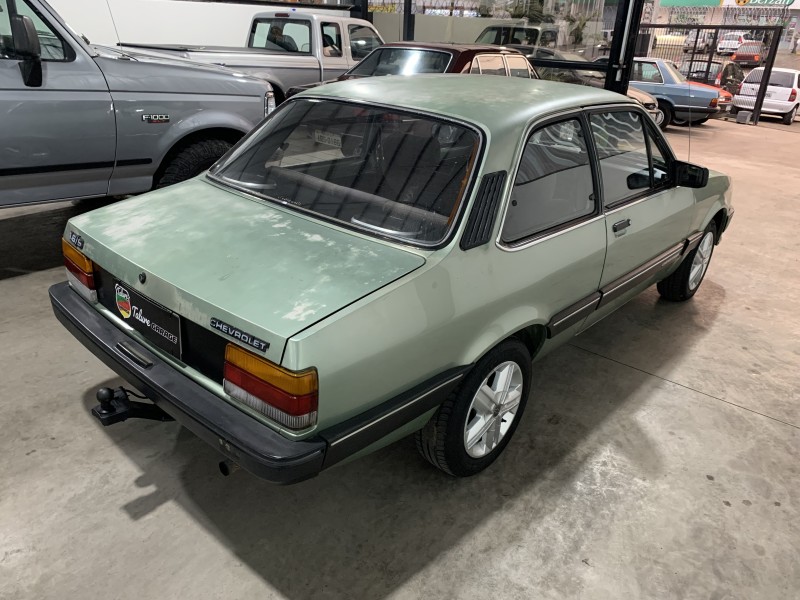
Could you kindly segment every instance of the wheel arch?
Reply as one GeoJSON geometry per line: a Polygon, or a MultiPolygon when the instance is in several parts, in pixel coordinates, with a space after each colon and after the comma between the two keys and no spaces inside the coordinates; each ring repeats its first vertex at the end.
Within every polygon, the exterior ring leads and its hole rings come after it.
{"type": "Polygon", "coordinates": [[[155,186],[172,160],[184,149],[197,142],[209,139],[221,139],[235,145],[247,133],[238,129],[227,127],[213,127],[193,131],[176,140],[163,156],[153,176],[151,187],[155,186]]]}

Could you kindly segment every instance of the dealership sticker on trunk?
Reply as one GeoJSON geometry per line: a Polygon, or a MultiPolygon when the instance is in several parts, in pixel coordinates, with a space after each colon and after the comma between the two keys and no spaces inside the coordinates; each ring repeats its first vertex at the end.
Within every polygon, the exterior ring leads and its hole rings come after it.
{"type": "Polygon", "coordinates": [[[115,282],[115,305],[120,316],[134,329],[140,333],[156,346],[179,359],[181,355],[180,332],[180,318],[175,314],[119,282],[115,282]]]}

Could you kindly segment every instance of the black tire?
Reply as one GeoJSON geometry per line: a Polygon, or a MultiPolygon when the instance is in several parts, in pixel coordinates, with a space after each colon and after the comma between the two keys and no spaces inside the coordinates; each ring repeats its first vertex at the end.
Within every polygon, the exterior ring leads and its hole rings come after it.
{"type": "Polygon", "coordinates": [[[734,116],[737,115],[740,109],[737,107],[732,105],[730,108],[730,114],[734,116]]]}
{"type": "Polygon", "coordinates": [[[693,126],[699,126],[704,124],[708,122],[709,118],[710,117],[706,117],[699,120],[691,122],[693,126]]]}
{"type": "Polygon", "coordinates": [[[501,343],[485,355],[468,374],[461,384],[440,407],[425,427],[415,433],[416,446],[421,455],[434,466],[451,475],[458,477],[465,477],[477,474],[493,463],[502,452],[512,437],[522,417],[529,393],[531,382],[531,356],[526,346],[519,340],[512,338],[501,343]],[[522,388],[520,401],[509,428],[494,448],[481,458],[470,457],[465,447],[464,435],[473,399],[479,388],[496,367],[508,361],[514,362],[521,371],[522,379],[522,388]]]}
{"type": "Polygon", "coordinates": [[[717,231],[715,222],[712,220],[704,231],[704,235],[697,247],[690,252],[683,260],[677,270],[673,272],[670,276],[657,283],[657,289],[661,297],[667,300],[676,302],[685,301],[692,297],[700,287],[707,271],[707,269],[703,272],[700,280],[693,289],[690,286],[690,278],[693,261],[701,246],[706,235],[711,234],[712,236],[708,260],[710,262],[716,242],[717,231]]]}
{"type": "Polygon", "coordinates": [[[665,101],[658,101],[658,106],[659,110],[663,113],[663,118],[659,126],[662,131],[666,129],[673,121],[673,117],[674,118],[671,106],[665,101]]]}
{"type": "Polygon", "coordinates": [[[181,150],[169,160],[163,172],[156,182],[154,188],[159,189],[181,182],[196,176],[209,168],[233,146],[230,142],[219,139],[208,139],[192,143],[181,150]]]}
{"type": "Polygon", "coordinates": [[[793,123],[797,113],[797,105],[792,110],[782,116],[782,123],[786,125],[790,125],[793,123]]]}

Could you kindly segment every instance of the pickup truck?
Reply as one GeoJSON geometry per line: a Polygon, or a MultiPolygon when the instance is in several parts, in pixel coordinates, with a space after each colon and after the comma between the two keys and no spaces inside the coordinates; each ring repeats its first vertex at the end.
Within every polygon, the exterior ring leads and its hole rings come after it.
{"type": "Polygon", "coordinates": [[[59,200],[136,194],[182,181],[203,172],[267,115],[275,106],[271,88],[265,81],[221,68],[174,59],[158,58],[91,45],[71,30],[48,4],[41,0],[0,0],[0,207],[59,200]]]}
{"type": "Polygon", "coordinates": [[[383,44],[382,38],[369,22],[355,18],[296,12],[268,12],[256,14],[248,31],[244,47],[167,45],[148,45],[123,42],[120,47],[162,56],[174,56],[198,62],[219,65],[250,74],[268,81],[273,88],[277,104],[283,101],[289,88],[336,78],[351,68],[374,49],[383,44]]]}

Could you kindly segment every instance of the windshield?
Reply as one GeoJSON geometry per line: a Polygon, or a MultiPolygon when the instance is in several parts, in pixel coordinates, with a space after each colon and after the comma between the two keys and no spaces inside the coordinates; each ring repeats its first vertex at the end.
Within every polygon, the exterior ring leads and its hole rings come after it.
{"type": "Polygon", "coordinates": [[[367,77],[372,76],[399,75],[409,75],[423,73],[445,73],[452,55],[443,52],[403,48],[382,48],[373,52],[351,70],[349,74],[367,77]]]}
{"type": "Polygon", "coordinates": [[[436,245],[445,238],[455,222],[477,153],[479,144],[478,134],[467,127],[418,114],[325,100],[300,99],[289,102],[228,158],[211,169],[211,177],[220,182],[280,204],[380,236],[386,236],[425,246],[436,245]]]}

